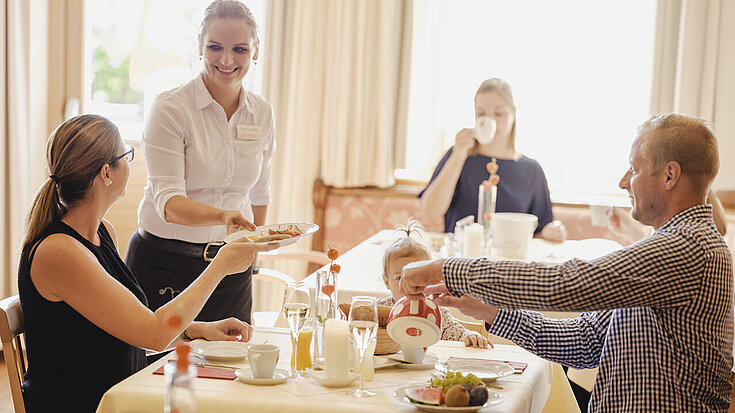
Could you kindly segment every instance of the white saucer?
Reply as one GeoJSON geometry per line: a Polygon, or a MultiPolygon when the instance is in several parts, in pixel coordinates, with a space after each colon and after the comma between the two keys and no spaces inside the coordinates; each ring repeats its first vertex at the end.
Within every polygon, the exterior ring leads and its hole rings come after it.
{"type": "Polygon", "coordinates": [[[314,378],[321,385],[324,387],[334,388],[345,387],[350,386],[354,381],[360,377],[360,375],[356,373],[348,373],[347,379],[333,379],[326,376],[325,372],[321,371],[312,371],[309,376],[314,378]]]}
{"type": "Polygon", "coordinates": [[[235,371],[236,377],[241,381],[248,384],[257,385],[274,385],[278,384],[283,383],[287,380],[290,375],[288,371],[277,369],[275,370],[273,378],[253,378],[251,368],[243,368],[235,371]]]}
{"type": "Polygon", "coordinates": [[[233,341],[194,341],[189,344],[192,352],[203,357],[208,360],[215,361],[235,361],[244,360],[247,356],[250,344],[248,343],[233,341]]]}
{"type": "Polygon", "coordinates": [[[400,362],[394,367],[399,368],[413,370],[424,370],[433,369],[438,361],[438,356],[431,354],[427,354],[424,359],[422,363],[409,363],[405,361],[402,357],[401,353],[388,357],[391,360],[399,361],[400,362]]]}

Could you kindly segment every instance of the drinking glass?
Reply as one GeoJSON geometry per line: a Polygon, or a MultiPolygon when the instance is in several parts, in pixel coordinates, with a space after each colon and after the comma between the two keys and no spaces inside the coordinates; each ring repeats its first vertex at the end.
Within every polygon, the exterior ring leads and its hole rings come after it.
{"type": "MultiPolygon", "coordinates": [[[[374,297],[362,296],[355,296],[352,300],[349,317],[349,325],[352,338],[358,350],[359,365],[362,366],[366,352],[371,343],[375,342],[378,328],[378,323],[376,299],[374,297]]],[[[358,389],[347,393],[356,398],[372,397],[376,393],[363,389],[363,373],[364,369],[360,369],[360,384],[358,389]]]]}
{"type": "Polygon", "coordinates": [[[299,339],[298,344],[294,342],[292,337],[292,357],[291,361],[292,369],[295,366],[296,371],[299,376],[306,376],[307,370],[312,368],[313,364],[311,354],[311,345],[314,333],[314,318],[309,317],[305,321],[298,336],[299,339]]]}
{"type": "MultiPolygon", "coordinates": [[[[298,348],[299,335],[304,324],[310,313],[310,300],[308,287],[299,281],[294,283],[287,283],[283,303],[283,314],[288,322],[294,347],[298,348]]],[[[292,367],[291,376],[295,379],[302,379],[307,375],[303,372],[296,371],[296,363],[292,363],[292,367]]]]}

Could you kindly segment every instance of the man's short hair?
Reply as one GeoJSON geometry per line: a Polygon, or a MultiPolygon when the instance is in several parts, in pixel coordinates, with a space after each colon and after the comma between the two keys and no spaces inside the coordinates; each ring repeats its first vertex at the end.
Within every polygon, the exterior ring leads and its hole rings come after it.
{"type": "Polygon", "coordinates": [[[665,113],[651,118],[638,128],[639,137],[646,136],[642,143],[641,153],[644,157],[652,162],[654,173],[658,173],[668,162],[675,161],[680,165],[682,172],[691,182],[694,190],[700,190],[705,194],[718,172],[719,166],[719,154],[718,145],[709,122],[703,119],[681,114],[665,113]]]}

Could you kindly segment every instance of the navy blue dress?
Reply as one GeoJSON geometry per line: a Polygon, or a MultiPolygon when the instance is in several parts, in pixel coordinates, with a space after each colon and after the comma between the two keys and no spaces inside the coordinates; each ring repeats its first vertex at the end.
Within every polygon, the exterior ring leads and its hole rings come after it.
{"type": "MultiPolygon", "coordinates": [[[[499,168],[497,173],[500,177],[496,203],[496,212],[517,212],[533,214],[538,217],[538,225],[536,232],[540,232],[542,228],[553,220],[552,207],[546,179],[543,170],[538,162],[524,155],[517,160],[496,159],[499,168]]],[[[479,187],[483,181],[488,179],[490,175],[486,167],[492,158],[481,155],[470,155],[465,162],[456,185],[453,197],[449,207],[444,216],[445,224],[445,232],[453,232],[456,221],[472,214],[477,222],[478,200],[478,193],[479,187]]],[[[438,164],[427,187],[433,182],[441,171],[452,152],[451,147],[442,158],[438,164]]],[[[417,196],[422,197],[426,188],[417,196]]]]}
{"type": "Polygon", "coordinates": [[[64,233],[76,239],[92,252],[105,270],[113,277],[132,292],[145,305],[146,299],[134,276],[122,261],[111,237],[102,223],[97,230],[101,243],[99,247],[93,244],[63,222],[57,220],[41,236],[22,251],[18,283],[21,306],[24,316],[28,363],[23,385],[24,398],[27,412],[94,412],[105,392],[117,383],[146,366],[145,352],[114,337],[92,323],[64,302],[51,302],[42,297],[30,278],[30,268],[38,242],[55,233],[64,233]]]}

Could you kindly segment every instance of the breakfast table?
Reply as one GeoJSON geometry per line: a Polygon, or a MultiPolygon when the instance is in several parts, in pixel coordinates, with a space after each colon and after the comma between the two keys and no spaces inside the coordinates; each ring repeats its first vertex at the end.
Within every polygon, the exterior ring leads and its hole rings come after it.
{"type": "MultiPolygon", "coordinates": [[[[411,370],[393,366],[375,370],[374,379],[366,382],[364,387],[377,393],[373,398],[355,399],[345,393],[357,387],[357,381],[345,388],[324,388],[311,376],[298,381],[290,379],[281,384],[266,386],[250,385],[234,379],[195,378],[194,385],[198,411],[215,413],[219,412],[230,413],[234,411],[275,412],[406,412],[417,411],[414,407],[394,396],[394,391],[404,386],[427,384],[434,370],[411,370]]],[[[428,355],[434,355],[441,361],[451,357],[479,358],[526,363],[528,367],[521,373],[499,378],[489,390],[499,393],[502,397],[501,403],[481,409],[480,413],[501,412],[525,413],[542,411],[549,394],[552,378],[552,364],[516,346],[498,345],[493,349],[466,348],[460,341],[441,341],[428,348],[428,355]]],[[[163,412],[165,385],[164,376],[152,373],[176,356],[170,354],[122,381],[105,393],[97,409],[97,413],[163,412]]],[[[251,342],[275,344],[280,348],[281,357],[276,368],[289,370],[291,349],[290,333],[286,328],[256,327],[251,342]]],[[[248,367],[247,360],[220,363],[235,367],[248,367]]]]}

